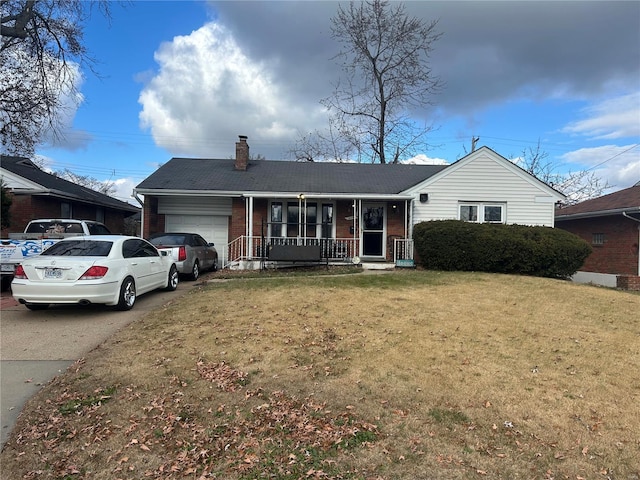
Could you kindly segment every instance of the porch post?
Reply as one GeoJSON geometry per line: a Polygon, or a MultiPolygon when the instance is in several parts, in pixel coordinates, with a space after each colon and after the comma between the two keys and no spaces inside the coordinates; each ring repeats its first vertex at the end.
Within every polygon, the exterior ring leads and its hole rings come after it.
{"type": "Polygon", "coordinates": [[[248,197],[248,201],[246,219],[245,231],[247,231],[248,237],[248,249],[247,256],[253,258],[253,210],[254,204],[253,200],[254,200],[252,196],[248,197]]]}

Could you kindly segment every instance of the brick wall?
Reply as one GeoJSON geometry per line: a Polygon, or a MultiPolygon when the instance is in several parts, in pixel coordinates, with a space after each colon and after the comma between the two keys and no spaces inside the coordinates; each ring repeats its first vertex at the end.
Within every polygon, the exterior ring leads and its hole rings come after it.
{"type": "Polygon", "coordinates": [[[639,224],[620,215],[612,216],[562,221],[556,221],[556,227],[566,230],[579,236],[593,246],[593,253],[589,256],[580,270],[585,271],[621,275],[638,275],[638,260],[639,224]],[[593,245],[593,234],[604,234],[604,243],[600,245],[593,245]]]}
{"type": "Polygon", "coordinates": [[[621,275],[617,277],[617,288],[624,289],[622,290],[640,291],[640,276],[630,275],[621,275]]]}
{"type": "Polygon", "coordinates": [[[165,231],[165,214],[158,214],[158,197],[145,196],[144,207],[142,232],[142,236],[146,238],[155,233],[161,233],[165,231]]]}
{"type": "MultiPolygon", "coordinates": [[[[97,208],[95,205],[76,202],[64,202],[60,199],[48,196],[14,195],[12,204],[10,209],[11,221],[11,226],[7,229],[2,229],[2,238],[7,238],[9,233],[15,233],[22,232],[28,223],[33,219],[46,218],[60,218],[62,211],[62,203],[71,203],[72,207],[72,215],[74,219],[93,220],[97,219],[97,208]]],[[[109,209],[104,209],[104,223],[113,233],[119,233],[124,231],[124,218],[132,213],[109,209]]]]}

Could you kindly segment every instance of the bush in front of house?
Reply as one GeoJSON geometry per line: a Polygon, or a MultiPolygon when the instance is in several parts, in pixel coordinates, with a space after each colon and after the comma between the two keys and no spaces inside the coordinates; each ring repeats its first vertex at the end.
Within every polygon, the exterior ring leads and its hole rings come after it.
{"type": "Polygon", "coordinates": [[[427,269],[456,271],[477,271],[538,276],[556,278],[568,278],[580,268],[592,250],[590,245],[578,236],[564,230],[547,227],[497,224],[481,224],[452,220],[421,222],[414,227],[413,237],[419,264],[427,269]]]}

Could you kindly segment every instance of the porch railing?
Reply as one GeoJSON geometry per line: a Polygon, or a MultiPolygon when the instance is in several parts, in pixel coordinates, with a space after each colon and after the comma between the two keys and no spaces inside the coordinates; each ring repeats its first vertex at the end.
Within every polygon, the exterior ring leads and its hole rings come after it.
{"type": "Polygon", "coordinates": [[[394,239],[394,263],[399,266],[414,266],[414,243],[413,239],[394,239]]]}
{"type": "Polygon", "coordinates": [[[259,236],[242,236],[237,238],[228,245],[228,252],[225,267],[243,261],[261,261],[268,260],[268,248],[272,245],[320,245],[322,258],[332,262],[341,261],[345,262],[357,256],[359,249],[359,240],[352,238],[331,238],[327,239],[323,238],[299,237],[281,237],[267,238],[259,236]]]}

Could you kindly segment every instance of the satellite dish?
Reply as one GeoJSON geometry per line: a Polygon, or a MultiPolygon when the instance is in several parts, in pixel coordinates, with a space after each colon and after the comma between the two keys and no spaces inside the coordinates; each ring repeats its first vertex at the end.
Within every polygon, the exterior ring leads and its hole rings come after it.
{"type": "Polygon", "coordinates": [[[354,256],[353,258],[352,256],[352,263],[355,264],[359,264],[360,262],[360,258],[358,256],[354,256]]]}

